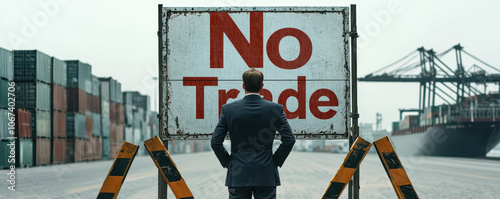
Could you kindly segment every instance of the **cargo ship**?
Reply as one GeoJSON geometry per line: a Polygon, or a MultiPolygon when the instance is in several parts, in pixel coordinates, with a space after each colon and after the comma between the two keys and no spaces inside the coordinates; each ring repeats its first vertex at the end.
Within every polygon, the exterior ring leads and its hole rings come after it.
{"type": "Polygon", "coordinates": [[[399,155],[420,155],[443,156],[468,157],[483,157],[500,142],[500,94],[483,94],[465,98],[462,103],[450,105],[444,105],[428,107],[423,110],[418,110],[419,115],[406,115],[401,121],[393,123],[393,130],[391,139],[397,150],[399,155]]]}

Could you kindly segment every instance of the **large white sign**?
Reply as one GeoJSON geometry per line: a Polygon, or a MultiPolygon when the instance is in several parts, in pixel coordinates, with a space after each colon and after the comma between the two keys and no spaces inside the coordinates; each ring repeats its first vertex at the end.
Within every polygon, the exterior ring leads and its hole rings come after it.
{"type": "Polygon", "coordinates": [[[163,63],[161,76],[163,88],[163,125],[169,139],[209,139],[217,123],[222,105],[243,98],[245,94],[242,85],[242,73],[254,67],[264,73],[264,88],[261,92],[263,98],[283,105],[291,127],[298,139],[346,139],[350,124],[348,116],[350,97],[349,92],[350,78],[349,72],[348,17],[348,7],[300,8],[292,8],[164,8],[163,19],[163,63]]]}

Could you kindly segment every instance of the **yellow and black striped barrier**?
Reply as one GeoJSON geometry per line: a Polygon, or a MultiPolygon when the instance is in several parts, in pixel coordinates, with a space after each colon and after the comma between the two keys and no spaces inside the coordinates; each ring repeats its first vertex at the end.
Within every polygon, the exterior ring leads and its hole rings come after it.
{"type": "Polygon", "coordinates": [[[117,196],[125,179],[131,165],[138,150],[139,146],[126,142],[124,142],[121,147],[119,152],[115,159],[113,164],[106,178],[105,179],[103,184],[97,197],[97,199],[113,199],[117,198],[117,196]]]}
{"type": "Polygon", "coordinates": [[[322,199],[335,199],[339,197],[361,163],[363,159],[369,150],[372,144],[360,137],[358,137],[348,153],[345,158],[343,163],[331,181],[328,187],[322,197],[322,199]]]}
{"type": "Polygon", "coordinates": [[[181,175],[178,169],[175,164],[172,160],[167,150],[157,135],[154,137],[145,141],[144,144],[155,164],[176,197],[178,199],[194,199],[193,195],[181,175]]]}
{"type": "Polygon", "coordinates": [[[410,180],[399,159],[388,137],[387,136],[374,142],[375,147],[378,155],[394,188],[398,198],[403,199],[418,199],[418,196],[410,181],[410,180]]]}

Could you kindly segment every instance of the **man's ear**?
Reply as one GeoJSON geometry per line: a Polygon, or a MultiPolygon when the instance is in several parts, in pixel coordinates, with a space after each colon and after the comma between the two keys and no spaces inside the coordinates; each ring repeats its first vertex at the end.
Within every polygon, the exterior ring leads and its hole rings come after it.
{"type": "Polygon", "coordinates": [[[242,84],[243,89],[246,91],[245,84],[242,84]]]}

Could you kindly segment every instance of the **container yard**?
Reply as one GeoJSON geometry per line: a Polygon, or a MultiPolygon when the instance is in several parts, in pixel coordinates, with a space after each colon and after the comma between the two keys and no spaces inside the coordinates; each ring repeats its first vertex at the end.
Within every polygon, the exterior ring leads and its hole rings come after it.
{"type": "MultiPolygon", "coordinates": [[[[0,89],[2,93],[7,93],[10,82],[14,82],[16,99],[14,114],[15,118],[15,129],[16,157],[16,167],[30,167],[55,164],[61,164],[114,159],[124,140],[139,145],[145,140],[157,135],[159,130],[159,123],[156,112],[151,111],[150,97],[135,91],[123,91],[120,81],[111,77],[99,77],[92,74],[92,65],[78,60],[62,60],[44,53],[38,50],[16,50],[10,51],[0,47],[0,89]]],[[[8,129],[8,102],[6,97],[2,97],[0,101],[0,129],[8,129]]],[[[12,136],[7,131],[1,130],[0,135],[1,140],[0,155],[9,155],[9,141],[12,136]]],[[[195,145],[194,143],[182,142],[183,149],[173,150],[173,153],[182,153],[194,151],[189,147],[183,145],[195,145]]],[[[0,169],[8,168],[11,164],[5,159],[0,159],[0,169]]],[[[147,151],[142,147],[138,155],[147,155],[147,151]]]]}

